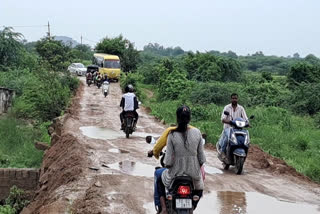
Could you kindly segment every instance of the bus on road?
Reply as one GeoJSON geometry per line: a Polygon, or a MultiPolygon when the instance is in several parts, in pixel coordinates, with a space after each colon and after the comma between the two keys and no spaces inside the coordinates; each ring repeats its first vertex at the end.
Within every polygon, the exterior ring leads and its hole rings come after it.
{"type": "Polygon", "coordinates": [[[108,78],[111,80],[119,81],[120,77],[121,68],[120,64],[120,60],[118,56],[114,55],[107,54],[101,53],[95,53],[93,59],[93,64],[99,66],[99,70],[100,74],[107,74],[108,78]]]}

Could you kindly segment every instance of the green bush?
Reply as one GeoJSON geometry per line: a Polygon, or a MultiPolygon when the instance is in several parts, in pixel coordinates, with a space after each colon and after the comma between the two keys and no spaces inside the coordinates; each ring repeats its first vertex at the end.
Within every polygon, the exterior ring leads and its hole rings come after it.
{"type": "Polygon", "coordinates": [[[173,72],[168,75],[165,79],[161,79],[161,82],[159,88],[159,93],[160,97],[159,98],[163,100],[167,99],[171,99],[172,100],[176,99],[181,95],[182,95],[184,91],[188,89],[190,86],[190,84],[187,79],[185,75],[177,70],[174,70],[173,72]]]}
{"type": "Polygon", "coordinates": [[[315,126],[318,128],[320,128],[320,112],[318,112],[318,113],[314,115],[315,126]]]}
{"type": "Polygon", "coordinates": [[[1,206],[0,204],[0,213],[3,214],[16,214],[16,210],[10,206],[8,205],[1,206]]]}
{"type": "Polygon", "coordinates": [[[24,191],[20,189],[15,186],[11,187],[9,196],[8,197],[6,200],[6,205],[8,205],[13,208],[16,212],[16,213],[20,213],[25,206],[29,204],[29,202],[26,198],[24,191]]]}

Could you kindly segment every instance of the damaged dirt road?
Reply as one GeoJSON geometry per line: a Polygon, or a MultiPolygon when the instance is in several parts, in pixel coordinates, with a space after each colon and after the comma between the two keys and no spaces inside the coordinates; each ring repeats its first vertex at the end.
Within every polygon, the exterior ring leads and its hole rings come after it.
{"type": "MultiPolygon", "coordinates": [[[[128,140],[120,129],[119,114],[121,110],[119,106],[121,95],[121,91],[118,83],[111,83],[109,95],[105,98],[99,89],[94,86],[81,86],[65,119],[57,122],[55,133],[52,137],[52,147],[46,151],[41,171],[40,186],[33,202],[22,213],[96,213],[121,214],[128,213],[132,214],[155,213],[153,202],[153,177],[154,167],[159,165],[157,160],[147,157],[145,153],[153,147],[145,143],[145,135],[159,136],[166,127],[161,124],[142,107],[138,111],[140,117],[137,130],[128,140]]],[[[269,156],[256,147],[252,147],[242,175],[236,175],[232,168],[228,171],[223,170],[215,152],[212,147],[206,147],[205,153],[207,158],[204,196],[200,201],[197,209],[194,213],[208,214],[271,213],[320,213],[320,186],[297,173],[283,162],[269,156]]],[[[81,77],[82,83],[86,81],[81,77]]]]}

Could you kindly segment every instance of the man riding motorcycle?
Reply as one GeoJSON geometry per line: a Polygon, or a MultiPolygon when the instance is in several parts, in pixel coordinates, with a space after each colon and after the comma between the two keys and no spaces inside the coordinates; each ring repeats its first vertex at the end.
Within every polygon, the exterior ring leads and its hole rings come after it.
{"type": "Polygon", "coordinates": [[[124,117],[126,112],[131,111],[134,113],[135,119],[134,127],[135,129],[138,119],[139,115],[138,114],[136,111],[139,107],[137,98],[133,92],[134,92],[134,89],[132,85],[130,83],[127,87],[126,85],[125,92],[126,92],[122,97],[120,104],[120,108],[121,106],[123,110],[120,114],[121,128],[122,131],[124,128],[124,117]]]}
{"type": "Polygon", "coordinates": [[[224,157],[225,155],[226,149],[228,136],[229,136],[231,126],[229,122],[237,118],[242,118],[247,121],[248,121],[248,118],[246,114],[245,110],[242,106],[238,104],[238,94],[234,93],[231,96],[231,103],[225,106],[222,113],[221,118],[221,120],[224,125],[223,127],[224,129],[219,140],[219,144],[221,153],[224,157]],[[227,115],[223,112],[229,112],[229,115],[227,115]]]}

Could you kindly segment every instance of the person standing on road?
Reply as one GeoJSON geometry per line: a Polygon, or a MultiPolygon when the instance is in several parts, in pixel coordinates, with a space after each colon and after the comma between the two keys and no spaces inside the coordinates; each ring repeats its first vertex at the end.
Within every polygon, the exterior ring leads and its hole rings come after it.
{"type": "Polygon", "coordinates": [[[244,107],[238,104],[238,94],[234,93],[231,96],[231,103],[225,106],[222,112],[221,119],[221,120],[223,124],[223,131],[219,140],[220,152],[222,152],[222,155],[225,156],[226,148],[229,135],[231,126],[229,122],[237,118],[242,118],[247,121],[248,119],[244,107]],[[223,112],[229,112],[229,115],[227,115],[223,112]]]}

